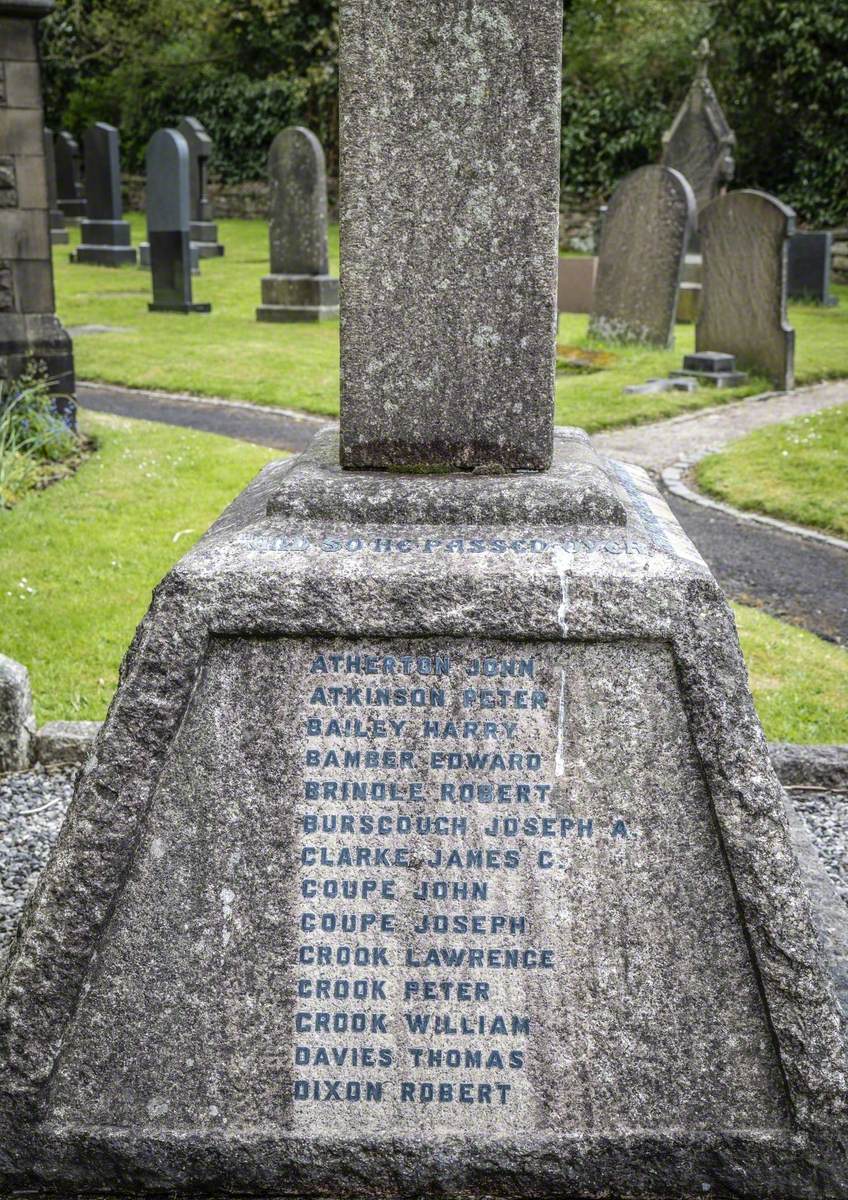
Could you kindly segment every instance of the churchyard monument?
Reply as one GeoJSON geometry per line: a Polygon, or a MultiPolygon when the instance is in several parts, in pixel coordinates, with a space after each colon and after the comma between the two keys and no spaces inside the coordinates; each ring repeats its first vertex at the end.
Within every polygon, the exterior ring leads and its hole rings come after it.
{"type": "Polygon", "coordinates": [[[68,244],[69,236],[65,221],[65,216],[58,204],[54,143],[52,132],[49,128],[45,127],[43,133],[45,169],[47,186],[48,204],[48,216],[51,244],[68,244]]]}
{"type": "Polygon", "coordinates": [[[190,164],[189,149],[184,137],[177,130],[166,129],[155,132],[148,145],[146,155],[146,215],[148,234],[148,251],[152,278],[153,300],[148,307],[151,312],[209,313],[211,304],[194,302],[192,295],[192,261],[190,236],[189,168],[190,164]]]}
{"type": "Polygon", "coordinates": [[[833,247],[833,233],[822,231],[798,231],[790,237],[788,251],[788,272],[787,295],[790,300],[810,301],[829,307],[835,306],[838,302],[830,290],[833,247]]]}
{"type": "Polygon", "coordinates": [[[208,170],[213,147],[211,138],[200,121],[192,117],[183,117],[176,128],[187,141],[190,157],[190,194],[191,240],[197,247],[199,258],[223,256],[225,248],[218,240],[218,230],[213,218],[212,206],[208,196],[208,170]]]}
{"type": "Polygon", "coordinates": [[[366,4],[341,4],[342,433],[323,432],[305,455],[269,465],[160,585],[125,661],[118,692],[14,947],[0,991],[0,1184],[40,1192],[345,1197],[845,1196],[844,1052],[838,1009],[789,840],[782,799],[747,687],[732,615],[719,588],[644,473],[598,456],[580,430],[552,428],[562,10],[557,0],[481,0],[455,8],[405,0],[366,4]]]}
{"type": "Polygon", "coordinates": [[[717,197],[699,217],[703,259],[703,288],[696,329],[696,350],[733,354],[740,368],[766,377],[776,389],[789,390],[794,382],[794,331],[787,321],[788,243],[794,231],[795,217],[793,210],[765,192],[741,190],[717,197]]]}
{"type": "Polygon", "coordinates": [[[692,190],[682,173],[666,167],[651,165],[636,170],[619,183],[607,207],[602,228],[589,334],[603,341],[633,342],[666,348],[673,344],[675,315],[685,252],[695,222],[695,204],[692,190]]]}
{"type": "Polygon", "coordinates": [[[81,178],[81,153],[77,142],[68,131],[62,131],[57,135],[55,143],[55,157],[57,180],[58,204],[67,219],[77,220],[85,215],[85,190],[81,178]]]}
{"type": "Polygon", "coordinates": [[[56,407],[71,425],[75,421],[73,343],[55,314],[43,118],[37,39],[37,23],[53,9],[53,0],[0,0],[0,377],[15,380],[32,371],[44,373],[56,397],[56,407]]]}
{"type": "Polygon", "coordinates": [[[275,138],[269,153],[270,205],[270,274],[261,278],[262,304],[257,310],[257,320],[271,322],[316,321],[339,317],[339,280],[329,274],[327,193],[324,154],[318,139],[305,128],[295,127],[283,131],[275,138]]]}
{"type": "Polygon", "coordinates": [[[736,139],[721,107],[708,76],[710,53],[709,42],[703,38],[696,53],[697,63],[696,74],[689,91],[671,126],[663,136],[662,164],[681,172],[688,180],[694,192],[698,213],[732,181],[735,170],[734,151],[736,139]]]}
{"type": "Polygon", "coordinates": [[[80,224],[81,242],[71,256],[71,262],[114,267],[136,264],[136,250],[131,244],[131,232],[129,223],[122,219],[122,202],[119,135],[117,129],[106,123],[100,122],[86,130],[83,140],[85,167],[86,213],[80,224]]]}

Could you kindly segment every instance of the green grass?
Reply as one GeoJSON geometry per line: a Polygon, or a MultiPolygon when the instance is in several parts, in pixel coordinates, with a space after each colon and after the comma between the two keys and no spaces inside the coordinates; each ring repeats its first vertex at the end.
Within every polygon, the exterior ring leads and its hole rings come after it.
{"type": "Polygon", "coordinates": [[[760,429],[701,461],[696,470],[697,483],[707,492],[741,509],[757,511],[848,538],[848,405],[796,418],[786,423],[760,429]]]}
{"type": "Polygon", "coordinates": [[[75,476],[24,498],[13,510],[0,510],[0,650],[30,668],[38,719],[102,719],[116,684],[118,667],[138,622],[148,607],[152,588],[265,463],[280,453],[228,439],[172,427],[89,413],[81,416],[81,429],[100,440],[100,450],[85,461],[75,476]]]}
{"type": "MultiPolygon", "coordinates": [[[[151,296],[149,272],[132,267],[114,269],[68,263],[68,247],[54,247],[57,309],[65,326],[106,325],[119,327],[127,332],[74,335],[76,368],[79,379],[224,397],[261,404],[335,414],[339,407],[338,321],[317,324],[275,325],[257,322],[254,311],[260,302],[260,278],[269,271],[267,224],[257,221],[223,221],[218,227],[227,252],[223,258],[201,260],[201,274],[193,279],[194,300],[212,302],[212,314],[151,314],[146,309],[151,296]]],[[[134,213],[131,217],[133,245],[146,237],[144,218],[134,213]]],[[[330,228],[331,271],[338,272],[338,229],[330,228]]],[[[71,246],[79,241],[79,231],[71,229],[71,246]]]]}
{"type": "MultiPolygon", "coordinates": [[[[126,332],[75,336],[77,372],[81,379],[218,396],[333,415],[339,411],[338,323],[267,325],[254,320],[262,275],[268,271],[267,226],[261,221],[221,221],[218,227],[227,252],[223,259],[204,259],[194,283],[195,299],[212,302],[212,315],[179,316],[147,313],[149,274],[134,268],[111,269],[68,264],[68,247],[54,248],[58,311],[65,325],[108,325],[122,327],[126,332]]],[[[694,328],[680,325],[672,352],[627,347],[613,348],[614,362],[606,369],[590,374],[560,373],[557,385],[556,419],[559,423],[579,425],[591,431],[660,419],[768,389],[765,380],[753,378],[742,388],[722,393],[702,388],[694,393],[624,396],[623,386],[663,375],[681,364],[682,354],[694,347],[694,328]]],[[[799,384],[848,375],[848,288],[835,288],[842,304],[834,309],[792,306],[789,318],[797,328],[797,374],[799,384]]],[[[588,316],[564,314],[560,319],[559,343],[591,348],[586,338],[588,316]]],[[[330,227],[331,272],[338,272],[338,230],[330,227]]],[[[135,213],[131,218],[134,244],[144,238],[144,219],[135,213]]]]}
{"type": "MultiPolygon", "coordinates": [[[[31,672],[39,721],[62,718],[101,719],[116,684],[119,663],[149,602],[151,589],[263,464],[276,456],[272,451],[202,433],[86,412],[81,419],[83,430],[99,439],[100,447],[74,477],[25,498],[15,509],[0,512],[0,625],[3,652],[25,663],[31,672]]],[[[760,714],[770,738],[794,741],[848,741],[848,652],[754,610],[737,608],[737,618],[760,714]]]]}
{"type": "Polygon", "coordinates": [[[733,605],[757,711],[769,740],[805,743],[845,743],[848,739],[848,650],[820,639],[806,631],[784,623],[756,609],[733,605]]]}

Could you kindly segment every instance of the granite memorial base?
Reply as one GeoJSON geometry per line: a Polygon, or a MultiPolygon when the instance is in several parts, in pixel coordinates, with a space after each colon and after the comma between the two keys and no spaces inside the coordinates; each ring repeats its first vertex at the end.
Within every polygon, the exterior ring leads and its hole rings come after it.
{"type": "Polygon", "coordinates": [[[121,220],[97,220],[81,219],[80,224],[81,242],[71,254],[70,259],[75,263],[116,267],[137,264],[136,250],[131,244],[131,231],[128,222],[121,220]]]}
{"type": "Polygon", "coordinates": [[[267,322],[291,322],[339,320],[339,279],[331,276],[297,275],[268,275],[261,278],[261,302],[256,311],[257,320],[267,322]]]}
{"type": "Polygon", "coordinates": [[[688,379],[719,388],[737,387],[744,383],[748,377],[747,373],[736,369],[736,359],[734,355],[721,352],[701,351],[684,356],[682,370],[670,372],[672,380],[679,381],[688,379]]]}
{"type": "Polygon", "coordinates": [[[845,1197],[844,1049],[838,1010],[790,843],[782,798],[749,693],[732,614],[717,584],[643,472],[598,458],[580,431],[558,431],[551,471],[537,474],[417,476],[340,470],[337,434],[320,435],[306,456],[269,465],[160,584],[122,668],[120,686],[13,948],[0,991],[0,1190],[4,1193],[382,1197],[845,1197]]]}
{"type": "Polygon", "coordinates": [[[190,233],[192,244],[200,258],[224,257],[226,247],[218,241],[218,227],[216,222],[191,222],[190,233]]]}

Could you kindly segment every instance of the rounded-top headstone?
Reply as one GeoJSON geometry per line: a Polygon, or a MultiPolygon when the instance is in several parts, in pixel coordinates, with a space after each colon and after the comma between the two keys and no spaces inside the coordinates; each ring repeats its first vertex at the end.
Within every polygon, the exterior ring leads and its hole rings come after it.
{"type": "Polygon", "coordinates": [[[619,183],[609,203],[603,224],[590,334],[603,340],[633,342],[666,347],[672,342],[678,290],[688,241],[695,224],[695,198],[691,187],[680,171],[652,164],[636,170],[619,183]]]}
{"type": "Polygon", "coordinates": [[[161,129],[155,133],[148,144],[146,155],[146,208],[148,232],[181,231],[188,232],[190,220],[189,203],[189,149],[185,137],[176,129],[161,129]]]}
{"type": "Polygon", "coordinates": [[[293,126],[276,135],[269,154],[270,200],[270,250],[271,270],[273,274],[326,275],[329,270],[327,234],[327,198],[324,154],[320,142],[308,129],[293,126]]]}
{"type": "Polygon", "coordinates": [[[696,329],[696,350],[733,353],[739,366],[768,378],[775,387],[786,390],[794,385],[794,331],[786,320],[788,280],[788,242],[795,229],[795,211],[771,195],[755,190],[741,190],[717,197],[704,210],[699,219],[703,263],[701,304],[696,329]]]}

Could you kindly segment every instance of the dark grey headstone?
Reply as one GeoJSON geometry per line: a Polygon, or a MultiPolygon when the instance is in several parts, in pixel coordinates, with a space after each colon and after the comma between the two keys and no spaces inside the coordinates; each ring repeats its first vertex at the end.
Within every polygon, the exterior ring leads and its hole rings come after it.
{"type": "Polygon", "coordinates": [[[826,306],[835,306],[838,302],[830,290],[832,254],[832,234],[828,232],[795,232],[790,239],[788,253],[788,299],[793,300],[810,300],[826,306]]]}
{"type": "Polygon", "coordinates": [[[183,117],[177,127],[187,142],[190,156],[190,186],[191,238],[198,246],[200,257],[216,257],[224,254],[224,247],[218,241],[217,226],[214,222],[212,208],[208,195],[208,181],[209,163],[213,148],[212,140],[200,121],[193,117],[183,117]]]}
{"type": "Polygon", "coordinates": [[[71,256],[71,262],[114,267],[136,264],[136,251],[131,245],[130,224],[122,219],[122,200],[119,135],[117,129],[107,123],[98,123],[85,131],[83,141],[85,164],[86,215],[80,224],[81,242],[71,256]]]}
{"type": "Polygon", "coordinates": [[[562,47],[562,6],[553,0],[478,0],[473,4],[428,5],[405,0],[347,6],[340,52],[340,224],[341,258],[342,460],[350,468],[543,470],[551,463],[554,402],[562,47]]]}
{"type": "Polygon", "coordinates": [[[165,129],[155,132],[148,145],[146,155],[146,213],[150,264],[152,277],[153,299],[148,308],[156,312],[210,312],[211,306],[207,303],[194,303],[192,297],[192,263],[190,237],[189,152],[185,138],[177,130],[165,129]]]}
{"type": "Polygon", "coordinates": [[[677,299],[687,245],[695,218],[695,204],[692,190],[683,175],[667,167],[653,165],[637,169],[618,185],[609,203],[602,230],[589,335],[605,341],[622,341],[665,347],[672,346],[677,299]]]}
{"type": "Polygon", "coordinates": [[[85,215],[85,203],[84,186],[81,180],[81,167],[82,157],[78,144],[69,132],[62,131],[57,136],[55,142],[55,157],[58,203],[60,208],[66,217],[77,219],[85,215]]]}
{"type": "Polygon", "coordinates": [[[703,279],[701,305],[696,328],[696,351],[711,350],[734,354],[740,367],[766,377],[777,388],[790,389],[794,379],[794,331],[786,320],[788,242],[794,230],[795,212],[773,197],[758,191],[744,190],[717,197],[700,216],[700,231],[703,260],[703,279]]]}
{"type": "Polygon", "coordinates": [[[324,156],[319,140],[305,128],[293,127],[278,134],[271,146],[268,164],[270,187],[270,274],[262,279],[262,304],[257,310],[257,320],[281,322],[321,320],[338,316],[338,279],[329,276],[329,258],[327,236],[327,198],[324,156]]]}
{"type": "Polygon", "coordinates": [[[73,347],[69,336],[55,315],[51,241],[50,163],[46,152],[37,38],[38,21],[53,8],[47,0],[25,3],[0,0],[0,380],[16,380],[35,369],[43,371],[55,396],[55,406],[71,426],[75,420],[73,347]]]}
{"type": "Polygon", "coordinates": [[[708,42],[704,38],[696,55],[699,61],[696,75],[685,100],[669,130],[664,134],[662,163],[681,172],[688,180],[694,192],[698,212],[711,201],[733,178],[735,167],[733,153],[736,141],[707,75],[707,66],[710,55],[708,42]]]}
{"type": "Polygon", "coordinates": [[[58,205],[57,187],[53,137],[52,132],[49,128],[45,127],[43,137],[46,180],[47,184],[49,227],[52,244],[68,244],[69,238],[64,215],[58,205]]]}

